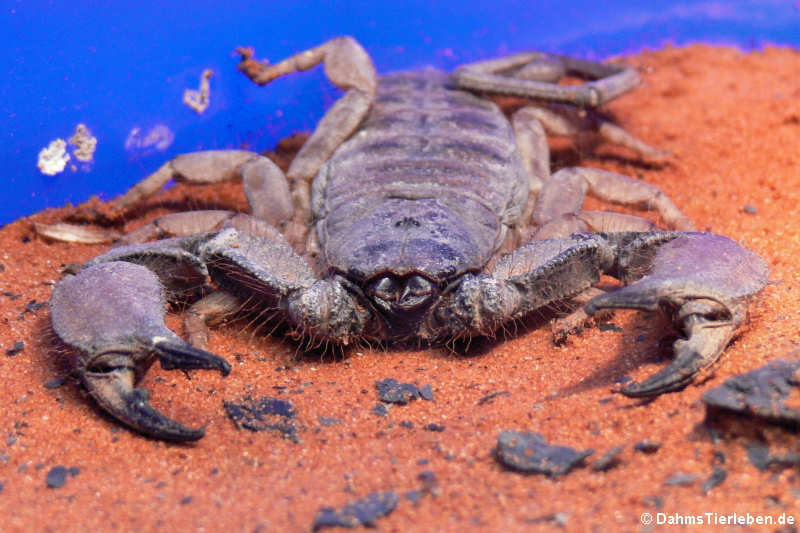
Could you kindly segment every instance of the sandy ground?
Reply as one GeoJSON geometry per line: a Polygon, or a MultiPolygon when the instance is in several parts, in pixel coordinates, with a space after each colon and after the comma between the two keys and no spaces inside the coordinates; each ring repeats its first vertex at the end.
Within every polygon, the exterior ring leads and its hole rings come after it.
{"type": "MultiPolygon", "coordinates": [[[[620,147],[555,140],[554,167],[579,164],[618,171],[660,186],[702,229],[727,235],[763,256],[771,268],[770,283],[752,306],[749,322],[709,375],[682,391],[647,402],[628,399],[610,392],[623,376],[641,379],[663,366],[668,325],[660,318],[625,311],[612,319],[617,328],[591,329],[555,347],[545,318],[507,339],[458,356],[441,349],[414,351],[350,351],[345,358],[301,356],[294,344],[277,338],[253,336],[236,324],[214,330],[209,348],[231,361],[234,370],[226,379],[213,372],[168,372],[155,365],[143,381],[159,410],[189,425],[206,426],[207,436],[194,444],[168,444],[141,437],[102,415],[72,378],[52,347],[47,302],[65,264],[81,263],[107,247],[44,242],[33,233],[32,222],[65,220],[76,208],[49,210],[0,228],[0,317],[0,369],[2,413],[0,419],[0,528],[4,531],[309,531],[320,507],[341,507],[377,492],[393,491],[399,499],[395,511],[375,522],[380,531],[592,531],[703,530],[740,531],[746,527],[721,525],[734,513],[775,520],[774,526],[751,525],[752,530],[795,531],[778,520],[800,520],[800,481],[795,467],[758,470],[747,457],[747,448],[756,439],[777,450],[797,451],[796,437],[785,430],[736,419],[708,422],[701,394],[730,377],[786,355],[797,347],[800,295],[798,208],[800,181],[800,53],[775,47],[751,54],[720,47],[696,46],[661,50],[623,59],[643,72],[643,86],[606,107],[610,117],[650,144],[671,151],[667,165],[647,165],[620,147]],[[596,451],[582,466],[561,478],[519,474],[501,466],[491,452],[504,429],[537,431],[551,443],[596,451]],[[239,402],[247,396],[289,400],[295,408],[296,442],[276,431],[254,432],[237,428],[227,415],[222,402],[239,402]],[[434,398],[390,407],[384,417],[376,414],[376,381],[387,378],[432,388],[434,398]],[[704,519],[704,526],[643,525],[643,512],[658,518],[704,519]],[[595,459],[614,446],[622,446],[618,464],[603,472],[592,469],[595,459]],[[634,445],[646,440],[661,444],[655,452],[636,451],[634,445]],[[59,466],[68,469],[59,481],[59,466]]],[[[246,208],[239,185],[219,189],[175,187],[161,194],[131,218],[128,230],[176,206],[246,208]]],[[[77,211],[84,214],[103,207],[95,200],[77,211]]],[[[180,333],[180,316],[168,321],[180,333]]]]}

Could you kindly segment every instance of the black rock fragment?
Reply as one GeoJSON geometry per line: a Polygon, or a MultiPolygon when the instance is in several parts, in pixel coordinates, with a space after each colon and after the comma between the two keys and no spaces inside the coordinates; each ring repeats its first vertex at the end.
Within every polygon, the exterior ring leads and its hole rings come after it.
{"type": "Polygon", "coordinates": [[[772,466],[778,469],[793,467],[800,465],[800,454],[792,452],[776,455],[771,454],[767,445],[759,443],[750,445],[747,449],[747,456],[752,465],[764,472],[772,466]]]}
{"type": "Polygon", "coordinates": [[[340,527],[353,528],[363,525],[369,527],[375,527],[375,520],[391,513],[395,508],[398,502],[398,496],[393,492],[372,493],[366,497],[340,509],[336,509],[329,507],[324,507],[319,510],[316,516],[312,527],[313,531],[328,527],[340,527]]]}
{"type": "Polygon", "coordinates": [[[296,443],[300,441],[297,436],[298,427],[295,420],[296,412],[292,404],[288,401],[267,397],[262,397],[258,399],[254,399],[248,395],[240,403],[224,402],[224,407],[229,417],[239,429],[245,429],[256,432],[271,430],[280,432],[283,437],[296,443]]]}
{"type": "Polygon", "coordinates": [[[800,360],[790,361],[777,360],[753,371],[730,378],[722,385],[703,394],[702,399],[709,408],[733,412],[765,419],[766,421],[793,426],[800,426],[800,409],[786,403],[788,396],[800,394],[800,360]]]}
{"type": "Polygon", "coordinates": [[[653,454],[659,450],[662,445],[661,442],[654,441],[649,439],[645,439],[634,444],[634,450],[647,454],[653,454]]]}
{"type": "Polygon", "coordinates": [[[406,383],[400,383],[391,377],[375,382],[379,398],[382,402],[398,404],[404,405],[419,398],[422,398],[429,401],[433,401],[433,393],[430,385],[426,385],[420,388],[415,385],[406,383]]]}
{"type": "Polygon", "coordinates": [[[571,448],[563,446],[550,446],[541,434],[530,432],[520,432],[508,430],[500,433],[495,451],[497,457],[505,466],[522,472],[539,473],[555,477],[566,474],[594,452],[594,450],[577,451],[571,448]]]}
{"type": "Polygon", "coordinates": [[[694,474],[690,474],[679,472],[674,474],[665,480],[664,484],[668,486],[685,486],[692,485],[697,480],[698,476],[694,474]]]}
{"type": "Polygon", "coordinates": [[[10,356],[14,356],[21,352],[25,349],[25,341],[16,341],[11,348],[6,350],[6,355],[10,356]]]}
{"type": "Polygon", "coordinates": [[[499,391],[486,395],[482,397],[478,400],[477,405],[482,405],[487,404],[491,402],[496,398],[502,396],[510,396],[508,391],[502,390],[504,391],[499,391]]]}
{"type": "Polygon", "coordinates": [[[73,467],[68,468],[58,464],[49,470],[46,476],[46,486],[49,488],[60,488],[64,486],[67,480],[67,476],[75,477],[79,472],[79,468],[73,467]]]}
{"type": "Polygon", "coordinates": [[[723,483],[727,477],[727,471],[723,468],[718,466],[714,466],[711,474],[707,480],[702,484],[701,489],[702,493],[706,494],[714,488],[719,485],[723,483]]]}

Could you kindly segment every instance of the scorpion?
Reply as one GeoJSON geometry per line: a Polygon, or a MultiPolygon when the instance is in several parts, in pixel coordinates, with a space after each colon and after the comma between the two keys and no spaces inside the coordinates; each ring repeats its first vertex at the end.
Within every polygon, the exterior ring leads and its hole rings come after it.
{"type": "MultiPolygon", "coordinates": [[[[322,118],[285,173],[265,156],[242,150],[204,151],[177,156],[114,201],[117,208],[127,208],[157,192],[170,180],[212,184],[241,178],[252,214],[200,210],[163,216],[122,238],[118,246],[86,263],[77,274],[68,274],[56,285],[50,302],[52,329],[73,354],[75,372],[99,406],[128,427],[156,439],[187,441],[202,438],[205,429],[185,426],[154,409],[146,390],[135,386],[156,358],[165,369],[212,369],[227,375],[232,367],[222,358],[205,350],[208,327],[228,316],[247,312],[281,323],[297,338],[343,346],[359,342],[436,344],[476,336],[492,336],[505,325],[555,303],[569,302],[576,311],[562,319],[567,328],[605,310],[624,308],[665,313],[681,336],[674,343],[675,357],[668,365],[640,383],[631,382],[620,390],[630,397],[646,397],[681,389],[718,358],[745,319],[749,302],[764,286],[769,272],[762,258],[724,236],[693,231],[692,223],[658,187],[619,174],[594,168],[568,167],[551,174],[547,134],[572,135],[582,132],[584,111],[608,102],[640,83],[636,69],[534,51],[465,65],[449,74],[431,69],[378,76],[367,52],[352,37],[339,37],[275,64],[255,60],[251,49],[240,49],[240,70],[258,85],[323,63],[327,79],[345,92],[322,118]],[[616,204],[656,211],[666,230],[639,216],[582,209],[586,194],[616,204]],[[188,342],[165,326],[167,303],[190,303],[185,319],[188,342]],[[522,97],[527,104],[507,118],[486,94],[522,97]],[[605,291],[596,286],[603,274],[619,279],[623,287],[605,291]],[[565,74],[583,78],[580,85],[558,84],[565,74]]],[[[662,154],[606,119],[597,119],[592,126],[601,138],[628,148],[645,158],[662,154]]]]}

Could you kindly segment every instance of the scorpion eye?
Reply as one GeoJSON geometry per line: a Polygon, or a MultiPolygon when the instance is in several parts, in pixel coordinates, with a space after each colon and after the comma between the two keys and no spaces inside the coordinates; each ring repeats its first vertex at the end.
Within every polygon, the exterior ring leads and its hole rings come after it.
{"type": "Polygon", "coordinates": [[[392,302],[396,301],[400,293],[401,287],[397,280],[390,276],[384,276],[378,280],[372,285],[371,290],[372,294],[378,298],[386,302],[392,302]]]}
{"type": "Polygon", "coordinates": [[[425,304],[434,291],[434,287],[432,283],[424,277],[417,275],[413,275],[408,278],[399,299],[398,306],[403,308],[410,309],[425,304]]]}

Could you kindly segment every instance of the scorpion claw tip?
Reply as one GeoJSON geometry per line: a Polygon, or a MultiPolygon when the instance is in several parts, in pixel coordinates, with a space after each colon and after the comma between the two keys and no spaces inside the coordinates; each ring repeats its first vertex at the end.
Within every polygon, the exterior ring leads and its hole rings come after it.
{"type": "Polygon", "coordinates": [[[219,370],[223,376],[227,376],[231,370],[230,364],[220,356],[195,347],[179,339],[175,340],[163,337],[155,337],[152,342],[161,362],[161,367],[167,370],[178,369],[202,369],[219,370]]]}
{"type": "Polygon", "coordinates": [[[193,441],[202,438],[205,433],[204,428],[190,428],[166,416],[154,408],[150,403],[148,391],[141,388],[132,388],[131,383],[132,375],[129,370],[120,370],[107,373],[97,373],[91,372],[83,374],[82,378],[89,392],[102,408],[114,417],[130,427],[148,436],[163,440],[176,441],[193,441]]]}

